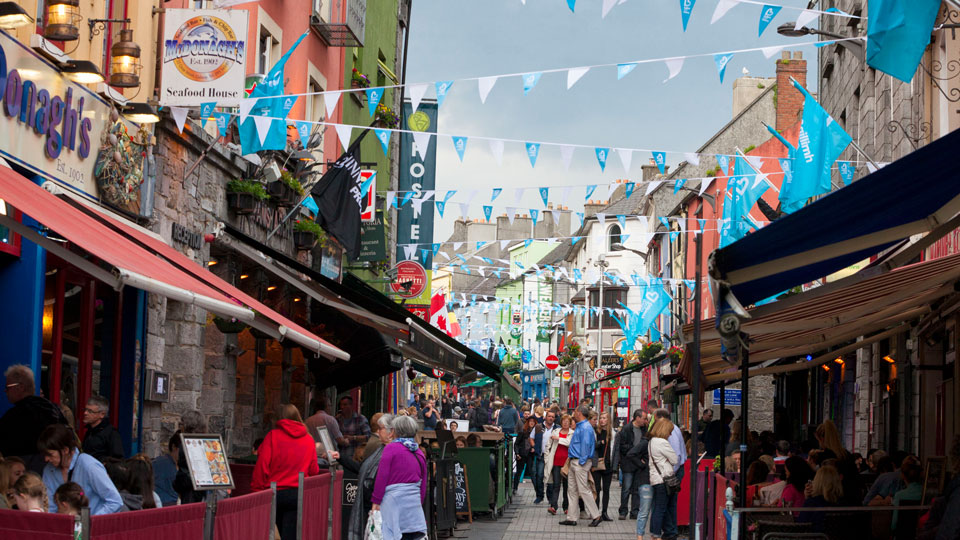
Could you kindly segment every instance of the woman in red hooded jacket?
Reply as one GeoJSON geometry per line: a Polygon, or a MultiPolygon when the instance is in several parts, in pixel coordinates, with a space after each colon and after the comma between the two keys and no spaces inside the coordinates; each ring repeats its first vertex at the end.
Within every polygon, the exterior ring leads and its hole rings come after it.
{"type": "Polygon", "coordinates": [[[258,457],[250,487],[256,491],[270,489],[271,483],[277,482],[277,500],[276,523],[282,540],[294,540],[296,536],[297,492],[299,473],[303,472],[308,477],[319,473],[315,440],[308,433],[299,411],[294,404],[286,404],[281,407],[280,416],[275,428],[267,434],[258,450],[258,457]]]}

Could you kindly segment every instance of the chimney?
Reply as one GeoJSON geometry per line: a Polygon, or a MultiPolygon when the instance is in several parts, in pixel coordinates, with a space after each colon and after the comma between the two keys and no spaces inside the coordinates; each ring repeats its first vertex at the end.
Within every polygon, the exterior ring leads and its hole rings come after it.
{"type": "Polygon", "coordinates": [[[584,212],[585,218],[593,216],[600,210],[604,208],[606,204],[599,200],[595,201],[590,199],[584,206],[584,212]]]}
{"type": "MultiPolygon", "coordinates": [[[[652,158],[647,164],[642,165],[642,181],[647,182],[654,180],[659,173],[659,169],[652,158]]],[[[669,166],[665,166],[665,170],[668,175],[669,172],[669,166]]]]}
{"type": "Polygon", "coordinates": [[[800,119],[803,107],[804,99],[803,94],[792,85],[790,78],[794,79],[806,89],[807,61],[802,59],[802,52],[798,51],[792,52],[792,57],[790,51],[782,51],[782,58],[776,61],[777,88],[776,121],[775,129],[782,132],[792,126],[800,119]]]}

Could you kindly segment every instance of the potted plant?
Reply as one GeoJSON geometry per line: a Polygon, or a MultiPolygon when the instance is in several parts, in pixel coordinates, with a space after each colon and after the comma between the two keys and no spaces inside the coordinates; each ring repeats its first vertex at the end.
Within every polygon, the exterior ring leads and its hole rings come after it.
{"type": "Polygon", "coordinates": [[[559,360],[560,366],[566,366],[573,363],[578,360],[579,360],[582,355],[581,347],[578,343],[572,342],[564,349],[559,360]]]}
{"type": "Polygon", "coordinates": [[[325,234],[323,230],[315,221],[304,219],[295,222],[294,229],[294,242],[297,250],[311,250],[318,242],[322,247],[325,234]]]}
{"type": "Polygon", "coordinates": [[[280,179],[268,185],[268,191],[271,197],[276,201],[279,206],[292,206],[299,202],[304,193],[304,189],[298,180],[294,177],[292,173],[284,169],[281,173],[280,179]]]}
{"type": "Polygon", "coordinates": [[[255,211],[258,202],[267,200],[269,197],[263,185],[258,181],[246,179],[234,179],[227,183],[227,202],[229,207],[233,209],[236,214],[249,214],[255,211]]]}
{"type": "Polygon", "coordinates": [[[392,108],[382,103],[377,106],[375,113],[375,120],[380,126],[390,128],[397,128],[400,123],[400,118],[392,108]]]}
{"type": "Polygon", "coordinates": [[[213,321],[220,332],[224,334],[236,334],[241,332],[249,326],[247,324],[234,318],[228,319],[217,316],[213,316],[213,321]]]}
{"type": "Polygon", "coordinates": [[[366,88],[370,87],[371,83],[367,76],[362,73],[355,68],[354,67],[352,71],[351,82],[351,88],[366,88]]]}

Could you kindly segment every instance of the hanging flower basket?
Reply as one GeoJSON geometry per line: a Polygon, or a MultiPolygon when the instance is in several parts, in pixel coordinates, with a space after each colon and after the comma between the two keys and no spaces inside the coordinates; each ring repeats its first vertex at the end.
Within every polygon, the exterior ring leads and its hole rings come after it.
{"type": "Polygon", "coordinates": [[[226,187],[227,193],[227,205],[237,214],[248,214],[253,213],[256,209],[258,201],[262,201],[268,199],[269,197],[262,184],[254,180],[236,179],[229,181],[226,187]]]}
{"type": "Polygon", "coordinates": [[[236,334],[241,332],[249,326],[245,323],[234,319],[228,319],[216,316],[212,320],[220,332],[224,334],[236,334]]]}
{"type": "Polygon", "coordinates": [[[371,84],[369,78],[354,67],[352,71],[351,82],[351,88],[368,88],[371,84]]]}
{"type": "Polygon", "coordinates": [[[395,128],[399,127],[400,119],[394,110],[385,104],[382,103],[377,106],[375,113],[375,120],[380,126],[380,127],[395,128]]]}
{"type": "Polygon", "coordinates": [[[301,231],[294,231],[294,243],[297,250],[304,251],[312,249],[316,243],[316,236],[313,232],[301,231]]]}
{"type": "Polygon", "coordinates": [[[296,249],[301,250],[309,250],[318,244],[322,246],[326,237],[325,233],[321,227],[314,221],[305,219],[295,221],[294,228],[294,241],[296,249]]]}

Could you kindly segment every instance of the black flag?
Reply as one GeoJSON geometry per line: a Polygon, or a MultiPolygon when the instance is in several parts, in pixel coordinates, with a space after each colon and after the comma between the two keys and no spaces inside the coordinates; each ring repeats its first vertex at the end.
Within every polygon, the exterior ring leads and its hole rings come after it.
{"type": "Polygon", "coordinates": [[[361,249],[361,215],[363,200],[361,189],[361,168],[359,160],[359,140],[347,149],[323,176],[311,191],[319,209],[316,221],[325,230],[340,242],[345,248],[349,259],[353,260],[358,257],[361,249]]]}

